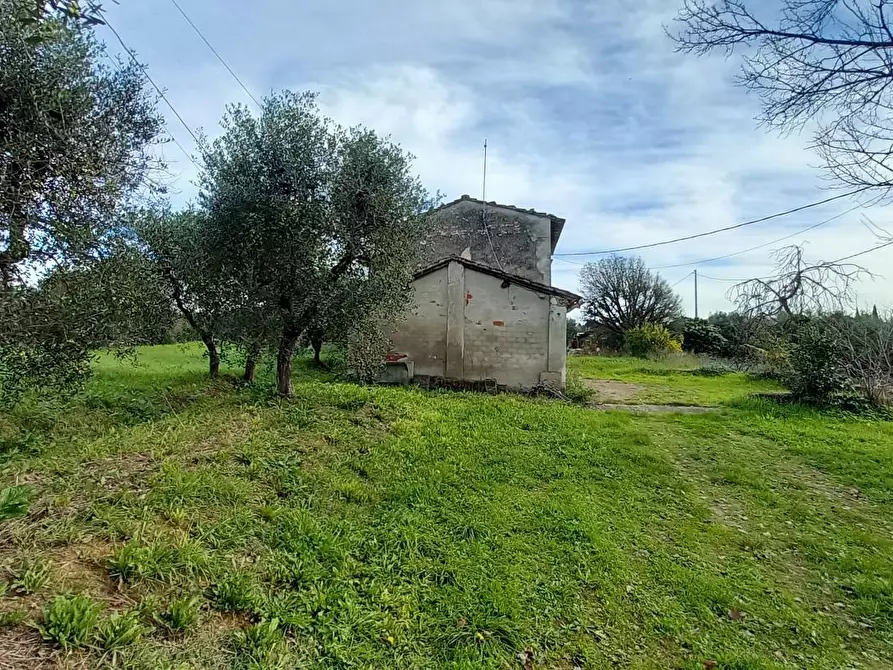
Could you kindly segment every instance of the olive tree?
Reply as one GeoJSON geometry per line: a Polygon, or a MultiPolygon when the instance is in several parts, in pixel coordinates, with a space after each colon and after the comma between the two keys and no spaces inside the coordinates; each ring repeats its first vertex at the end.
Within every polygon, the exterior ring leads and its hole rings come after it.
{"type": "Polygon", "coordinates": [[[220,339],[229,310],[226,298],[227,294],[221,278],[212,243],[208,237],[206,217],[201,212],[189,211],[173,213],[163,208],[146,208],[131,214],[129,224],[138,249],[156,278],[165,288],[170,303],[174,305],[205,345],[209,362],[209,374],[212,379],[218,376],[220,365],[220,339]]]}
{"type": "Polygon", "coordinates": [[[89,31],[69,27],[54,18],[41,19],[48,32],[46,39],[37,43],[28,42],[29,31],[9,13],[0,11],[0,216],[0,286],[7,288],[27,274],[51,264],[74,262],[92,251],[113,224],[119,203],[141,186],[154,161],[150,148],[162,130],[162,118],[156,114],[153,99],[146,93],[142,74],[136,66],[113,68],[100,62],[103,50],[89,31]]]}
{"type": "Polygon", "coordinates": [[[85,279],[120,280],[125,276],[93,270],[108,262],[121,204],[142,187],[155,163],[150,148],[162,130],[162,121],[144,87],[139,68],[108,66],[99,61],[104,52],[87,27],[62,19],[51,5],[25,21],[26,8],[41,5],[17,0],[0,0],[0,395],[15,395],[26,385],[64,387],[84,379],[91,345],[110,341],[109,333],[98,334],[94,328],[107,306],[96,302],[128,290],[84,291],[85,279]],[[50,273],[55,275],[52,291],[40,284],[50,273]]]}
{"type": "Polygon", "coordinates": [[[88,378],[90,357],[98,350],[114,348],[117,353],[126,355],[135,345],[156,343],[165,338],[172,324],[172,310],[163,285],[141,254],[128,245],[115,240],[91,258],[74,266],[57,267],[34,285],[17,286],[3,292],[0,298],[0,319],[5,325],[0,331],[0,401],[7,403],[17,400],[24,391],[50,391],[56,393],[77,389],[88,378]]]}
{"type": "Polygon", "coordinates": [[[413,254],[421,232],[420,217],[427,204],[426,192],[411,172],[412,158],[399,147],[365,128],[342,129],[320,114],[314,94],[286,92],[266,98],[258,118],[243,106],[231,106],[225,115],[220,137],[202,145],[201,204],[208,215],[216,250],[228,284],[242,291],[244,308],[262,315],[263,337],[276,354],[278,391],[290,396],[292,359],[301,335],[331,330],[332,317],[368,334],[361,340],[369,343],[369,324],[391,321],[408,302],[413,254]]]}

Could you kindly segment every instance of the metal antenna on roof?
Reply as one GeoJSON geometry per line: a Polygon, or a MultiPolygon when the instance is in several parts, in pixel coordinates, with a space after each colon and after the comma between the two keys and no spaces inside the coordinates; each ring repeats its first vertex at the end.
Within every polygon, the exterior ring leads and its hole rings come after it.
{"type": "Polygon", "coordinates": [[[487,140],[486,138],[484,142],[483,167],[483,177],[482,200],[486,203],[486,190],[487,168],[487,151],[488,147],[487,140]]]}
{"type": "Polygon", "coordinates": [[[482,197],[481,220],[494,260],[501,271],[504,271],[502,263],[499,258],[494,245],[487,221],[487,216],[488,206],[486,200],[487,155],[488,144],[486,138],[484,142],[483,180],[482,197]]]}

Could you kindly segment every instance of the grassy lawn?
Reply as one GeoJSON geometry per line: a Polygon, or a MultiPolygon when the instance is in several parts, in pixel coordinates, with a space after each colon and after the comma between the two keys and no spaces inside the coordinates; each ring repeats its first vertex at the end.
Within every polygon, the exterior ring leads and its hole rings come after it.
{"type": "MultiPolygon", "coordinates": [[[[640,387],[630,389],[630,397],[623,399],[623,404],[657,404],[710,406],[721,405],[736,401],[749,394],[777,391],[781,388],[772,381],[754,379],[743,373],[732,373],[711,377],[698,374],[700,364],[696,356],[680,355],[661,360],[650,360],[627,357],[590,356],[568,358],[569,371],[587,379],[611,380],[640,387]]],[[[595,400],[599,401],[597,392],[595,400]]]]}
{"type": "Polygon", "coordinates": [[[581,374],[644,385],[643,400],[725,404],[717,413],[697,415],[606,413],[547,399],[358,387],[300,367],[293,400],[274,399],[265,377],[255,390],[206,381],[199,348],[145,348],[137,366],[103,358],[84,397],[23,406],[0,418],[0,487],[23,483],[35,492],[27,516],[0,523],[0,569],[8,583],[0,603],[0,667],[246,668],[829,668],[893,667],[893,424],[748,399],[747,393],[772,387],[734,375],[699,377],[632,360],[573,359],[581,374]],[[57,594],[85,594],[102,606],[97,630],[78,639],[50,627],[44,610],[57,594]],[[68,652],[45,640],[34,626],[73,642],[68,652]],[[125,620],[138,626],[135,641],[117,633],[125,620]]]}

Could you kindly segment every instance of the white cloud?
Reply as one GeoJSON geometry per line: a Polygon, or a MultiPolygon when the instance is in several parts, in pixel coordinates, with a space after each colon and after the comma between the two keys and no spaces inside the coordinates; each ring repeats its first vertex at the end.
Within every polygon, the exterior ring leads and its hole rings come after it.
{"type": "MultiPolygon", "coordinates": [[[[454,198],[462,193],[481,194],[481,142],[490,140],[488,198],[554,212],[568,219],[559,252],[633,246],[726,226],[828,197],[806,135],[781,137],[756,127],[757,101],[732,84],[737,61],[677,55],[663,31],[679,5],[677,0],[579,2],[571,0],[456,0],[452,3],[339,0],[299,7],[281,0],[264,0],[248,10],[234,0],[179,0],[253,92],[287,87],[320,90],[323,109],[342,124],[362,123],[390,135],[417,156],[417,167],[427,186],[454,198]]],[[[226,103],[248,99],[171,6],[128,2],[107,8],[112,21],[141,56],[189,124],[214,133],[226,103]]],[[[641,252],[651,266],[673,265],[723,255],[786,235],[851,208],[852,202],[840,201],[764,224],[641,252]]],[[[750,277],[771,272],[770,247],[701,267],[701,312],[727,308],[727,283],[706,279],[750,277]]],[[[807,241],[810,258],[833,259],[868,248],[876,242],[854,213],[786,243],[807,241]]],[[[862,303],[891,306],[892,277],[866,283],[859,290],[862,303]]],[[[553,264],[554,283],[576,288],[579,257],[553,264]]],[[[164,149],[182,175],[178,186],[187,198],[195,169],[172,146],[164,149]]],[[[893,247],[859,259],[879,273],[893,264],[893,247]]],[[[680,285],[689,312],[693,312],[693,287],[689,278],[680,285]]],[[[169,128],[191,152],[189,138],[172,118],[169,128]]],[[[691,266],[661,271],[672,282],[684,277],[691,266]]],[[[883,225],[883,211],[875,208],[871,218],[883,225]]]]}

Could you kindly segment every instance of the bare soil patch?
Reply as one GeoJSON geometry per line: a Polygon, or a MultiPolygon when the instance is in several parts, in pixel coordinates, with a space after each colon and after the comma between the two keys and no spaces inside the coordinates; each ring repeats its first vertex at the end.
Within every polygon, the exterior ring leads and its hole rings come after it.
{"type": "Polygon", "coordinates": [[[595,392],[599,403],[619,403],[634,398],[637,394],[646,389],[646,387],[642,385],[611,380],[591,379],[583,379],[585,386],[595,392]]]}
{"type": "Polygon", "coordinates": [[[692,406],[680,405],[628,404],[618,404],[606,403],[594,405],[595,409],[606,410],[617,410],[629,412],[646,413],[663,413],[694,414],[704,414],[718,411],[717,407],[692,406]]]}
{"type": "Polygon", "coordinates": [[[33,670],[41,668],[52,668],[57,666],[56,655],[50,647],[42,643],[39,634],[35,631],[22,626],[0,629],[0,670],[33,670]]]}

